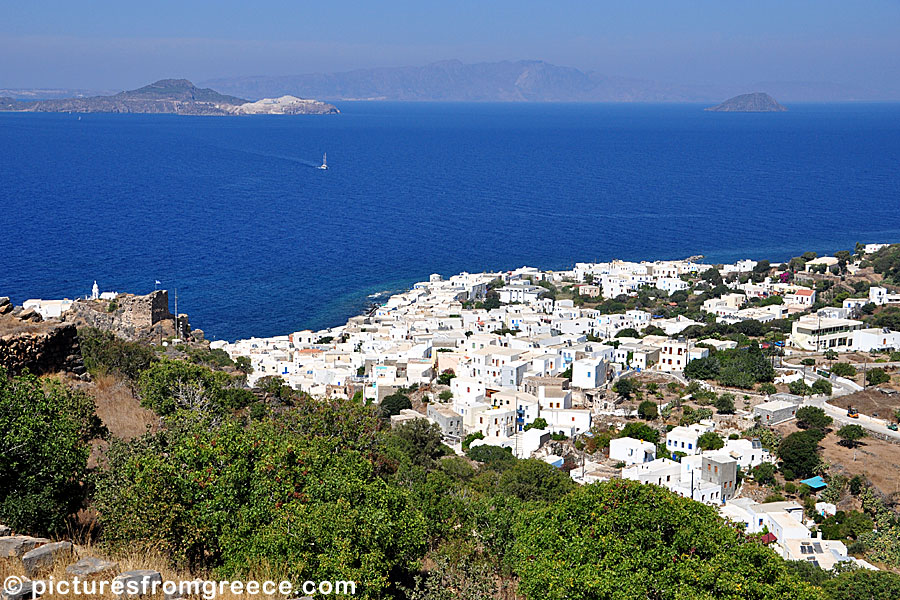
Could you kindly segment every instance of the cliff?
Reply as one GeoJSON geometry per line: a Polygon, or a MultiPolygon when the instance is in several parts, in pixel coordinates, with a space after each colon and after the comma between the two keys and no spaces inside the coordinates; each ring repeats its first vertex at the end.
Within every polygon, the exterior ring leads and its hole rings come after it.
{"type": "Polygon", "coordinates": [[[756,93],[744,94],[729,99],[716,106],[704,109],[711,112],[784,112],[788,109],[780,104],[773,98],[765,93],[760,92],[756,93]]]}
{"type": "MultiPolygon", "coordinates": [[[[0,98],[0,111],[23,112],[125,113],[199,115],[227,115],[248,114],[241,111],[241,107],[251,103],[239,97],[221,94],[211,88],[199,88],[186,79],[165,79],[135,90],[125,91],[114,95],[25,101],[8,98],[0,98]]],[[[296,105],[292,111],[266,111],[264,106],[249,114],[331,114],[340,112],[332,105],[312,100],[303,100],[296,105]]]]}

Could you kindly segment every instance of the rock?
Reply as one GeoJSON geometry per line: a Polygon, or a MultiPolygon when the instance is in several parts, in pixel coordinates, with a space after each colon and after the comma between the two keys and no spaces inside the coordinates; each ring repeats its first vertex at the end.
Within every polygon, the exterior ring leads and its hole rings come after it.
{"type": "Polygon", "coordinates": [[[34,597],[39,597],[39,594],[35,595],[33,592],[33,585],[31,581],[23,581],[22,583],[10,588],[4,588],[0,594],[0,598],[3,600],[30,600],[34,597]]]}
{"type": "Polygon", "coordinates": [[[42,545],[29,551],[22,556],[22,562],[27,576],[32,577],[43,571],[52,569],[55,564],[58,560],[68,560],[72,555],[72,543],[67,541],[62,541],[42,545]]]}
{"type": "Polygon", "coordinates": [[[14,307],[11,303],[9,297],[0,297],[0,315],[6,314],[12,311],[14,307]]]}
{"type": "Polygon", "coordinates": [[[109,571],[113,571],[118,567],[118,563],[93,557],[86,557],[67,567],[66,572],[67,574],[79,576],[89,576],[109,571]]]}
{"type": "Polygon", "coordinates": [[[3,537],[10,536],[12,532],[10,528],[4,525],[0,525],[0,537],[3,537]]]}
{"type": "Polygon", "coordinates": [[[154,582],[156,582],[156,592],[161,591],[162,579],[161,574],[154,570],[148,570],[136,570],[124,572],[113,579],[112,585],[114,590],[122,592],[118,594],[118,598],[133,598],[141,596],[151,595],[154,591],[154,582]]]}
{"type": "Polygon", "coordinates": [[[9,557],[19,558],[28,552],[39,546],[50,542],[49,539],[26,536],[5,536],[0,538],[0,558],[11,558],[9,557]]]}
{"type": "Polygon", "coordinates": [[[41,321],[40,315],[32,309],[23,309],[18,315],[18,319],[25,321],[41,321]]]}

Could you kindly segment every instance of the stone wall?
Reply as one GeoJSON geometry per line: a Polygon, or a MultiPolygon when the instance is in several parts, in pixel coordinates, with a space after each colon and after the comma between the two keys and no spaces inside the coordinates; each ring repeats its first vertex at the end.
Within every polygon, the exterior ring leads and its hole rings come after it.
{"type": "MultiPolygon", "coordinates": [[[[88,299],[76,301],[62,317],[63,321],[73,323],[79,327],[92,327],[113,332],[118,336],[131,341],[152,341],[176,336],[174,315],[169,311],[169,298],[166,290],[158,290],[146,295],[120,294],[114,301],[88,299]]],[[[179,321],[183,319],[181,337],[185,336],[189,330],[186,316],[182,316],[179,321]]]]}
{"type": "Polygon", "coordinates": [[[16,327],[13,317],[9,317],[5,327],[0,327],[0,333],[5,330],[10,332],[0,336],[0,365],[13,375],[19,374],[26,369],[34,374],[69,372],[81,376],[85,375],[76,328],[71,324],[49,323],[36,324],[26,328],[16,327]]]}

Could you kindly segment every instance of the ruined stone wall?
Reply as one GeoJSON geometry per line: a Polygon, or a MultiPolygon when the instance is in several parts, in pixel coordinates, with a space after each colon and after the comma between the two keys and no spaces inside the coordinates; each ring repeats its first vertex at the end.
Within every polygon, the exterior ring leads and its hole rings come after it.
{"type": "MultiPolygon", "coordinates": [[[[91,327],[113,332],[118,336],[131,341],[153,341],[175,336],[175,324],[174,315],[170,312],[168,295],[165,290],[158,290],[147,295],[139,296],[128,294],[120,294],[114,301],[98,300],[80,300],[74,303],[69,311],[63,314],[62,319],[79,327],[91,327]]],[[[188,332],[187,319],[185,315],[183,329],[188,332]]]]}
{"type": "Polygon", "coordinates": [[[13,375],[18,375],[26,369],[34,374],[42,374],[62,372],[70,372],[81,376],[86,372],[83,364],[76,329],[72,324],[47,323],[40,326],[17,331],[0,336],[0,365],[13,375]]]}

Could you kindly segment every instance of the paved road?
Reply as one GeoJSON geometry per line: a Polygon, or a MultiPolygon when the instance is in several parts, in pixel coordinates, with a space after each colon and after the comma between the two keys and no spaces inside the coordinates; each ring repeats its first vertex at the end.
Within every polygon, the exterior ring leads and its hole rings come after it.
{"type": "MultiPolygon", "coordinates": [[[[877,433],[887,438],[900,442],[900,431],[892,431],[887,428],[887,421],[883,419],[871,417],[867,415],[860,414],[858,418],[854,418],[848,417],[846,409],[830,404],[828,400],[835,401],[840,396],[836,395],[829,398],[818,396],[808,397],[804,400],[803,405],[807,405],[816,406],[823,409],[827,415],[832,417],[836,423],[840,423],[842,425],[857,424],[871,432],[877,433]]],[[[812,377],[808,376],[806,381],[814,381],[818,376],[812,377]]]]}
{"type": "Polygon", "coordinates": [[[888,429],[886,420],[872,417],[862,414],[857,418],[848,417],[846,409],[830,404],[828,400],[833,402],[841,397],[861,390],[862,388],[856,384],[842,378],[826,378],[819,376],[812,368],[807,368],[805,380],[809,385],[819,379],[828,379],[833,385],[833,397],[814,396],[805,398],[802,405],[816,406],[822,409],[840,425],[857,424],[869,431],[890,439],[900,442],[900,431],[896,432],[888,429]]]}

